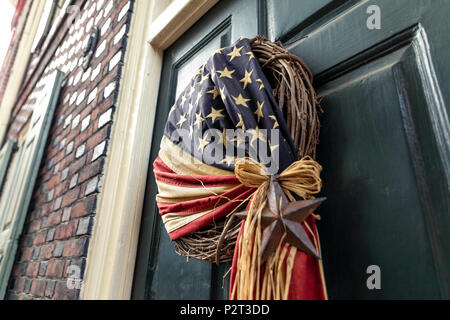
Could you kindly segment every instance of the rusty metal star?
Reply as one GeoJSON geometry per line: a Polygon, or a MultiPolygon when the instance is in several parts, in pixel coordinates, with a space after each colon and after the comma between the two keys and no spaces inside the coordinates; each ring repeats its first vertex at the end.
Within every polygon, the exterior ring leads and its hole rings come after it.
{"type": "MultiPolygon", "coordinates": [[[[326,198],[319,198],[315,199],[290,202],[277,181],[270,179],[268,199],[267,203],[261,214],[261,226],[263,230],[261,245],[261,263],[265,262],[276,250],[284,234],[286,234],[284,241],[294,246],[300,250],[319,259],[321,259],[314,245],[303,228],[302,223],[326,198]]],[[[243,211],[235,214],[239,218],[245,219],[248,215],[248,211],[243,211]]]]}

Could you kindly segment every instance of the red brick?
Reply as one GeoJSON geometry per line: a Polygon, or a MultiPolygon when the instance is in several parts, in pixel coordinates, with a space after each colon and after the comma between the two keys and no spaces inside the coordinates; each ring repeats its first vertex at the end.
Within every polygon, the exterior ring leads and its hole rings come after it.
{"type": "Polygon", "coordinates": [[[47,221],[46,226],[49,227],[56,226],[54,225],[60,224],[61,220],[61,218],[62,212],[60,211],[53,213],[49,215],[47,221]]]}
{"type": "MultiPolygon", "coordinates": [[[[66,140],[69,143],[75,138],[80,135],[80,125],[83,118],[82,118],[80,114],[80,123],[77,128],[73,130],[67,135],[66,140]]],[[[65,148],[64,151],[66,150],[65,148]]]]}
{"type": "Polygon", "coordinates": [[[54,239],[56,240],[67,239],[71,237],[76,231],[78,221],[70,221],[70,222],[63,224],[60,225],[56,227],[55,235],[54,239]]]}
{"type": "Polygon", "coordinates": [[[59,182],[60,178],[60,174],[57,174],[53,176],[47,183],[47,190],[50,190],[54,188],[54,186],[56,186],[59,182]]]}
{"type": "Polygon", "coordinates": [[[86,249],[88,244],[88,239],[86,238],[82,238],[78,239],[75,239],[67,241],[66,242],[64,246],[63,255],[65,257],[76,257],[84,255],[86,253],[86,249]]]}
{"type": "Polygon", "coordinates": [[[65,266],[65,260],[52,260],[48,262],[45,276],[47,277],[54,278],[61,278],[63,274],[65,266]]]}
{"type": "Polygon", "coordinates": [[[81,121],[89,115],[90,115],[92,111],[92,107],[91,106],[96,106],[96,104],[92,103],[91,102],[90,106],[89,106],[83,109],[80,114],[80,121],[81,121]]]}
{"type": "Polygon", "coordinates": [[[44,175],[43,174],[42,181],[46,183],[47,182],[50,180],[53,175],[53,174],[52,170],[47,171],[44,175]]]}
{"type": "Polygon", "coordinates": [[[42,259],[47,260],[51,258],[52,256],[55,245],[53,243],[46,245],[42,246],[40,250],[40,254],[39,258],[42,259]]]}
{"type": "MultiPolygon", "coordinates": [[[[75,153],[74,151],[76,150],[75,147],[73,152],[71,153],[61,161],[61,171],[75,163],[75,153]]],[[[80,165],[83,166],[83,164],[80,165]]]]}
{"type": "MultiPolygon", "coordinates": [[[[91,113],[91,124],[89,130],[90,128],[90,135],[88,136],[92,136],[93,132],[94,132],[98,129],[95,125],[96,119],[97,119],[100,112],[98,108],[95,108],[91,113]]],[[[103,92],[100,89],[99,87],[99,92],[103,92]]],[[[109,105],[112,103],[108,104],[109,105]]]]}
{"type": "Polygon", "coordinates": [[[38,297],[43,297],[45,293],[45,289],[46,283],[44,280],[33,280],[32,283],[30,293],[35,296],[38,297]]]}
{"type": "MultiPolygon", "coordinates": [[[[33,194],[32,199],[35,200],[39,199],[39,198],[41,194],[41,188],[36,188],[38,189],[35,189],[33,194]]],[[[40,185],[40,183],[37,183],[37,185],[40,185]]],[[[38,178],[39,180],[39,177],[38,178]]]]}
{"type": "Polygon", "coordinates": [[[80,188],[79,187],[73,188],[75,189],[70,190],[64,194],[61,207],[65,207],[71,204],[77,200],[80,192],[80,188]]]}
{"type": "MultiPolygon", "coordinates": [[[[52,143],[49,145],[51,146],[47,152],[46,155],[47,159],[51,159],[52,158],[58,153],[59,143],[55,144],[57,145],[53,147],[52,144],[55,138],[51,139],[52,143]]],[[[60,140],[57,142],[60,142],[63,138],[64,137],[60,136],[59,137],[60,140]]]]}
{"type": "MultiPolygon", "coordinates": [[[[76,276],[78,276],[77,270],[70,270],[70,268],[71,264],[72,266],[72,262],[71,260],[67,260],[64,269],[63,278],[70,278],[68,277],[76,278],[76,276]],[[70,274],[69,275],[69,270],[70,272],[70,274]]],[[[81,270],[80,271],[81,273],[81,270]]]]}
{"type": "Polygon", "coordinates": [[[67,143],[68,143],[67,139],[66,137],[66,142],[65,146],[61,149],[62,150],[58,152],[53,159],[55,164],[58,163],[64,158],[66,150],[67,143]]]}
{"type": "Polygon", "coordinates": [[[26,275],[29,277],[37,277],[39,269],[40,262],[30,262],[28,265],[26,272],[26,275]]]}
{"type": "Polygon", "coordinates": [[[77,289],[69,289],[67,284],[67,280],[63,281],[59,281],[56,283],[55,290],[53,298],[56,300],[71,300],[78,299],[79,295],[79,290],[77,289]]]}
{"type": "Polygon", "coordinates": [[[91,136],[90,131],[85,131],[83,132],[82,132],[78,135],[75,137],[74,142],[74,150],[81,145],[91,136]]]}
{"type": "Polygon", "coordinates": [[[21,255],[21,259],[19,260],[24,261],[30,261],[32,256],[33,250],[33,248],[24,248],[21,255]]]}
{"type": "Polygon", "coordinates": [[[47,216],[51,211],[52,213],[53,208],[53,204],[51,201],[50,203],[46,203],[41,206],[41,216],[47,216]]]}
{"type": "Polygon", "coordinates": [[[13,268],[12,272],[12,276],[14,277],[18,277],[22,275],[22,271],[23,269],[25,264],[23,263],[16,263],[13,268]]]}
{"type": "Polygon", "coordinates": [[[23,278],[16,278],[14,283],[14,287],[13,290],[17,292],[23,292],[24,290],[25,283],[25,279],[23,278]]]}
{"type": "MultiPolygon", "coordinates": [[[[62,130],[59,134],[59,138],[60,138],[59,142],[63,140],[70,132],[71,131],[71,127],[69,124],[69,126],[62,130]]],[[[60,150],[58,150],[59,148],[59,144],[54,148],[58,151],[60,150]]],[[[63,124],[61,127],[63,128],[63,124]]],[[[63,123],[64,125],[64,120],[63,123]]],[[[67,144],[67,139],[66,142],[67,144]]]]}
{"type": "Polygon", "coordinates": [[[28,227],[28,233],[32,233],[37,231],[40,230],[41,222],[41,220],[39,219],[37,220],[35,220],[30,223],[28,227]]]}
{"type": "MultiPolygon", "coordinates": [[[[99,103],[99,106],[92,112],[93,116],[93,121],[95,121],[100,117],[98,116],[102,114],[105,112],[114,105],[115,99],[114,94],[113,92],[110,96],[99,103]],[[95,114],[93,113],[96,112],[95,114]]],[[[116,79],[111,78],[110,79],[106,81],[106,77],[102,83],[103,88],[101,90],[105,90],[103,89],[116,79]]],[[[98,89],[100,92],[100,88],[98,89]]]]}
{"type": "Polygon", "coordinates": [[[97,146],[99,144],[108,138],[109,134],[110,125],[107,125],[104,127],[96,133],[92,137],[87,140],[87,147],[90,151],[91,150],[97,146]]]}
{"type": "Polygon", "coordinates": [[[68,179],[66,179],[66,180],[56,186],[54,190],[54,197],[56,198],[58,197],[68,190],[68,179]]]}
{"type": "Polygon", "coordinates": [[[47,231],[41,231],[37,233],[36,234],[36,235],[33,242],[34,245],[37,245],[45,243],[46,239],[47,231]]]}
{"type": "MultiPolygon", "coordinates": [[[[79,174],[78,183],[82,183],[87,180],[101,173],[104,166],[104,160],[103,158],[99,158],[94,162],[82,169],[79,174]]],[[[89,159],[93,158],[92,157],[91,155],[88,159],[89,159]]]]}
{"type": "Polygon", "coordinates": [[[70,175],[72,175],[76,173],[82,168],[84,167],[86,160],[87,156],[85,155],[83,156],[74,162],[70,165],[69,174],[70,175]]]}
{"type": "Polygon", "coordinates": [[[96,195],[92,195],[78,202],[72,207],[71,214],[72,219],[88,215],[93,213],[96,207],[96,195]]]}
{"type": "Polygon", "coordinates": [[[6,296],[6,299],[9,300],[20,300],[21,295],[11,292],[8,292],[6,296]]]}
{"type": "MultiPolygon", "coordinates": [[[[46,197],[41,193],[39,197],[35,199],[32,199],[32,203],[34,203],[34,208],[40,208],[46,201],[46,197]]],[[[31,222],[35,217],[36,211],[35,209],[33,213],[29,215],[29,221],[27,222],[31,222]]],[[[36,185],[40,185],[42,184],[38,184],[36,185]]]]}
{"type": "MultiPolygon", "coordinates": [[[[120,41],[114,45],[113,42],[114,41],[110,41],[110,52],[115,52],[117,53],[118,51],[123,49],[123,41],[124,37],[122,37],[120,41]]],[[[123,23],[120,24],[122,25],[117,25],[117,32],[120,31],[120,30],[123,25],[123,23]]],[[[112,34],[111,37],[112,39],[114,38],[116,34],[112,34]]],[[[110,59],[114,56],[109,55],[108,58],[109,59],[110,59]]],[[[115,66],[115,69],[120,65],[120,61],[119,64],[115,66]]],[[[126,19],[123,19],[122,22],[125,22],[126,19]]],[[[114,69],[113,70],[114,72],[114,69]]]]}

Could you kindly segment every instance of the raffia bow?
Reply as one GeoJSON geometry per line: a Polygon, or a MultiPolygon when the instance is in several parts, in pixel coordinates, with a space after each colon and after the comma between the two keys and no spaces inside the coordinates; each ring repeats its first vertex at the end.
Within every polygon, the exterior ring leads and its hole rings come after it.
{"type": "Polygon", "coordinates": [[[295,255],[297,250],[295,247],[283,246],[281,241],[275,254],[266,261],[261,285],[261,264],[259,260],[260,254],[262,230],[260,220],[261,214],[267,201],[270,178],[280,182],[281,187],[291,201],[295,200],[292,192],[305,199],[310,199],[321,191],[322,183],[320,176],[322,168],[317,162],[308,156],[307,156],[293,163],[280,174],[272,177],[264,165],[248,158],[237,159],[235,165],[235,175],[243,185],[257,189],[253,195],[238,246],[238,259],[237,270],[231,296],[236,299],[243,300],[287,299],[295,255]],[[286,269],[282,266],[287,254],[286,269]]]}

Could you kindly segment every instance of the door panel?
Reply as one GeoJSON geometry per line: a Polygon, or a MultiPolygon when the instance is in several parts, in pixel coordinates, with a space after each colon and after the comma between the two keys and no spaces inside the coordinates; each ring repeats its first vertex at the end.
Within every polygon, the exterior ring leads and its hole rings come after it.
{"type": "Polygon", "coordinates": [[[267,0],[269,28],[269,33],[273,39],[283,40],[284,39],[297,34],[297,30],[301,30],[303,26],[307,25],[309,21],[313,21],[326,14],[346,1],[321,0],[307,1],[291,0],[267,0]]]}
{"type": "MultiPolygon", "coordinates": [[[[237,0],[222,1],[166,51],[152,146],[151,164],[157,155],[168,111],[189,76],[216,47],[229,44],[242,35],[250,37],[259,33],[286,44],[287,48],[303,59],[315,75],[315,86],[323,101],[322,130],[317,159],[323,166],[323,194],[329,198],[317,212],[324,218],[318,224],[321,240],[328,291],[330,299],[357,299],[450,298],[450,201],[449,197],[450,175],[450,144],[447,103],[450,95],[448,54],[450,47],[449,21],[450,7],[445,0],[351,1],[337,0],[237,0]],[[369,290],[366,285],[368,265],[378,265],[381,269],[381,290],[369,290]],[[380,7],[381,29],[367,29],[367,9],[371,4],[380,7]]],[[[137,298],[205,299],[210,298],[226,298],[226,290],[221,290],[222,276],[227,268],[177,257],[160,221],[155,202],[156,188],[153,173],[149,170],[133,296],[137,298]]]]}
{"type": "Polygon", "coordinates": [[[319,210],[323,220],[318,223],[321,239],[328,290],[330,298],[377,298],[392,299],[415,298],[449,298],[450,268],[449,165],[448,108],[449,86],[445,85],[450,69],[445,61],[450,42],[448,34],[441,33],[449,27],[450,6],[443,1],[332,1],[319,8],[310,1],[302,1],[302,5],[287,11],[285,2],[273,1],[268,9],[276,19],[268,19],[271,38],[293,43],[287,47],[303,59],[315,74],[315,85],[323,101],[322,130],[317,159],[323,166],[324,195],[329,199],[319,210]],[[367,277],[366,268],[373,264],[381,267],[381,290],[369,290],[366,285],[367,277]],[[378,5],[381,13],[381,29],[369,30],[366,25],[367,9],[371,5],[378,5]],[[309,18],[292,21],[296,10],[300,15],[303,5],[313,9],[309,18]]]}
{"type": "Polygon", "coordinates": [[[321,231],[325,264],[327,273],[329,293],[331,297],[348,298],[439,298],[439,289],[422,209],[420,201],[420,190],[415,181],[414,163],[409,159],[409,149],[402,112],[402,101],[395,98],[404,85],[397,75],[402,72],[402,67],[413,54],[407,46],[322,86],[321,96],[325,97],[323,107],[327,114],[322,123],[323,127],[321,144],[327,146],[320,149],[320,160],[324,167],[325,193],[329,200],[322,210],[324,219],[321,231]],[[382,290],[368,290],[366,284],[367,275],[364,270],[370,265],[379,265],[382,273],[382,290]]]}

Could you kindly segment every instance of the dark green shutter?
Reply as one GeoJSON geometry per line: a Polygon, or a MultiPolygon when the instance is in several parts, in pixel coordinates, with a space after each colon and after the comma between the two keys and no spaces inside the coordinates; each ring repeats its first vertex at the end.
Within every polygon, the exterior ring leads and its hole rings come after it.
{"type": "Polygon", "coordinates": [[[9,188],[3,192],[7,192],[6,199],[0,213],[2,217],[0,228],[0,298],[4,298],[18,245],[18,238],[20,237],[28,210],[34,186],[40,166],[52,119],[59,95],[63,75],[60,71],[56,71],[47,78],[47,82],[35,104],[33,114],[30,120],[31,122],[25,140],[19,149],[18,159],[13,172],[13,178],[9,188]]]}
{"type": "MultiPolygon", "coordinates": [[[[2,193],[4,180],[5,180],[10,162],[11,157],[15,146],[15,142],[11,140],[8,140],[4,145],[0,152],[0,196],[2,193]]],[[[0,224],[1,222],[1,216],[0,218],[0,224]]]]}

